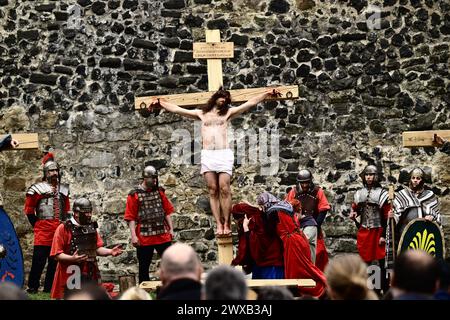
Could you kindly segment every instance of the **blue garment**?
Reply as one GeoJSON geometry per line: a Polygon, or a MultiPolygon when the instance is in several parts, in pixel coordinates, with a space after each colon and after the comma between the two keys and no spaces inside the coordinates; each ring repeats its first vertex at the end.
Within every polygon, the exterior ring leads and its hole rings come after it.
{"type": "Polygon", "coordinates": [[[6,212],[0,206],[0,243],[6,250],[6,255],[4,258],[0,258],[0,283],[5,281],[15,283],[19,287],[23,287],[24,277],[24,267],[23,256],[19,240],[16,233],[14,226],[6,212]]]}
{"type": "Polygon", "coordinates": [[[9,147],[12,139],[12,136],[10,134],[3,136],[0,140],[0,151],[9,147]]]}
{"type": "Polygon", "coordinates": [[[446,141],[448,142],[445,142],[443,146],[441,147],[440,151],[449,155],[450,155],[450,141],[446,141]]]}
{"type": "Polygon", "coordinates": [[[274,211],[283,211],[288,214],[292,216],[294,213],[292,205],[288,202],[283,200],[284,201],[279,201],[278,203],[274,204],[267,209],[268,214],[269,214],[274,211]]]}
{"type": "Polygon", "coordinates": [[[267,266],[261,267],[257,266],[253,266],[252,271],[252,279],[284,279],[284,266],[267,266]]]}
{"type": "Polygon", "coordinates": [[[309,215],[306,216],[300,219],[300,227],[303,228],[309,226],[317,226],[317,223],[313,216],[309,215]]]}
{"type": "Polygon", "coordinates": [[[266,191],[262,193],[257,197],[257,201],[258,205],[260,205],[264,207],[264,211],[268,213],[268,214],[273,211],[277,211],[281,210],[286,212],[287,214],[292,215],[293,215],[293,209],[291,204],[286,201],[279,200],[279,199],[270,193],[266,191]]]}
{"type": "Polygon", "coordinates": [[[447,291],[440,289],[434,295],[434,299],[439,300],[450,300],[450,293],[447,291]]]}
{"type": "Polygon", "coordinates": [[[415,293],[411,292],[412,293],[404,293],[393,299],[394,300],[434,300],[433,296],[419,293],[415,293]]]}

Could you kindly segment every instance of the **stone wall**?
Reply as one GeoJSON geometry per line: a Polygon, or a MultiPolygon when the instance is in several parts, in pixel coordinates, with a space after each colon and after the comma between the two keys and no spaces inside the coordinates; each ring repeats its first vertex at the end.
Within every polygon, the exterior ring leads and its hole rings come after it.
{"type": "MultiPolygon", "coordinates": [[[[254,130],[261,141],[263,133],[279,132],[279,169],[269,175],[262,174],[262,168],[272,165],[255,156],[262,143],[248,151],[249,161],[236,165],[232,188],[234,202],[244,199],[254,201],[256,194],[267,188],[281,196],[293,184],[299,168],[309,167],[314,173],[316,182],[325,188],[332,208],[324,227],[330,254],[355,251],[355,227],[342,216],[348,212],[353,193],[360,184],[358,174],[367,163],[376,163],[383,171],[384,183],[397,183],[401,169],[419,165],[432,171],[434,191],[441,197],[447,243],[449,239],[450,179],[449,156],[433,148],[401,148],[401,132],[408,130],[450,129],[449,117],[450,87],[448,66],[450,37],[450,5],[448,1],[392,0],[377,1],[289,0],[193,0],[143,1],[132,0],[24,1],[0,0],[0,132],[39,132],[41,146],[52,145],[64,172],[63,181],[70,183],[72,196],[87,195],[95,202],[101,232],[107,246],[122,243],[127,253],[115,258],[100,258],[104,280],[113,280],[119,275],[137,272],[135,250],[129,243],[129,233],[123,217],[127,192],[137,182],[143,165],[154,164],[160,171],[160,180],[176,209],[173,217],[177,240],[193,244],[208,268],[216,263],[217,253],[207,195],[196,161],[179,165],[171,154],[181,143],[174,131],[184,129],[192,135],[182,141],[195,152],[192,160],[198,160],[198,143],[193,122],[165,112],[157,116],[134,112],[134,96],[207,91],[206,61],[192,59],[192,42],[205,41],[204,29],[220,29],[222,41],[234,41],[236,56],[223,62],[225,88],[229,89],[298,83],[301,97],[298,101],[267,102],[233,121],[233,129],[254,130]]],[[[3,152],[0,161],[0,184],[3,190],[6,210],[11,215],[22,241],[27,272],[31,261],[32,231],[22,211],[26,187],[41,178],[40,151],[3,152]]]]}

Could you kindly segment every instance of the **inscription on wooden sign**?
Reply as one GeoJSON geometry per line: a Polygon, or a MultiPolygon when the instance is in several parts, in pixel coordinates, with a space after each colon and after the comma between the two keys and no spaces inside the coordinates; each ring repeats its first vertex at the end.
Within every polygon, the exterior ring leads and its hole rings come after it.
{"type": "Polygon", "coordinates": [[[206,43],[198,42],[193,44],[193,59],[213,59],[234,58],[234,43],[230,42],[208,42],[206,43]]]}

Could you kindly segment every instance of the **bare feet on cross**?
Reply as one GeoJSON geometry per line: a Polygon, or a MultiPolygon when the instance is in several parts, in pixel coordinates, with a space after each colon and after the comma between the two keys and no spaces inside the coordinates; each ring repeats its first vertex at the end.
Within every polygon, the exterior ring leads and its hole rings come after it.
{"type": "Polygon", "coordinates": [[[216,236],[223,236],[224,232],[224,228],[223,224],[217,224],[216,231],[216,236]]]}
{"type": "Polygon", "coordinates": [[[231,233],[231,229],[229,225],[227,224],[224,225],[224,231],[223,229],[224,236],[228,236],[231,235],[232,231],[231,233]]]}
{"type": "Polygon", "coordinates": [[[230,236],[232,232],[229,225],[223,224],[217,224],[216,232],[216,236],[219,237],[225,237],[230,236]]]}

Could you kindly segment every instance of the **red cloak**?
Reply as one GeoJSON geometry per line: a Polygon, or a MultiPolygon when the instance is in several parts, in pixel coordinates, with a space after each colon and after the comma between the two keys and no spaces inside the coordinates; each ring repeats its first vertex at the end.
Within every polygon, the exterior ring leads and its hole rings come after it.
{"type": "Polygon", "coordinates": [[[245,234],[241,228],[239,228],[239,240],[237,256],[232,263],[234,265],[248,265],[252,262],[258,266],[283,266],[283,249],[281,240],[275,232],[268,230],[262,217],[262,212],[257,208],[245,203],[240,203],[233,206],[232,211],[233,217],[238,220],[240,215],[246,214],[250,220],[249,225],[249,233],[245,234]]]}
{"type": "Polygon", "coordinates": [[[283,243],[284,249],[285,275],[286,279],[312,279],[316,282],[316,286],[312,288],[299,287],[300,294],[307,294],[316,297],[320,297],[325,293],[326,287],[326,279],[322,271],[312,263],[309,242],[303,233],[295,223],[294,218],[283,212],[279,211],[278,213],[279,221],[277,225],[277,232],[283,243]]]}

